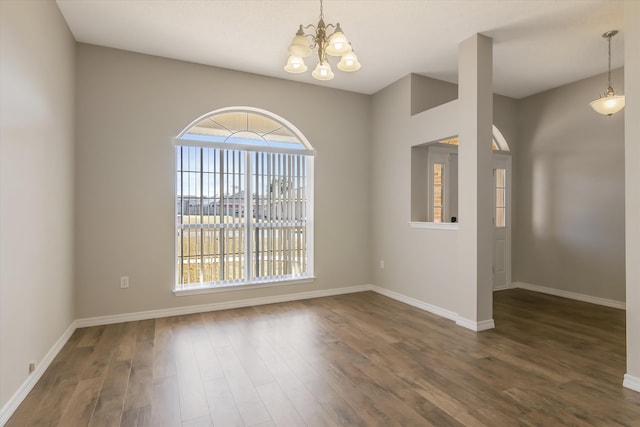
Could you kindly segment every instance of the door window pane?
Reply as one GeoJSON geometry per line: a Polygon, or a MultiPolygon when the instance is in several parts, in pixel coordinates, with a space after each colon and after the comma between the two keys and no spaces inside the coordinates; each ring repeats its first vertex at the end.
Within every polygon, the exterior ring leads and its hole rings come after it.
{"type": "Polygon", "coordinates": [[[433,180],[433,222],[443,222],[444,214],[444,164],[440,163],[434,163],[433,180]]]}
{"type": "Polygon", "coordinates": [[[495,226],[501,228],[506,227],[506,169],[495,169],[495,216],[495,226]]]}

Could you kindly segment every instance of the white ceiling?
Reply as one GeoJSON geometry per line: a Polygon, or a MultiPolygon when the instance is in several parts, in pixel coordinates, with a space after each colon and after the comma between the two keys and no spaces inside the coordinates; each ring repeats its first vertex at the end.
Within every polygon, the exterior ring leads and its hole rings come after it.
{"type": "Polygon", "coordinates": [[[623,1],[614,0],[324,0],[325,23],[339,22],[358,55],[362,68],[354,73],[343,73],[332,63],[336,77],[330,82],[318,82],[309,75],[316,63],[313,55],[306,60],[309,71],[303,75],[292,75],[282,70],[288,56],[286,49],[300,24],[317,24],[320,0],[55,0],[77,41],[209,65],[369,94],[374,93],[409,73],[416,73],[452,82],[457,82],[457,51],[459,43],[478,32],[494,39],[494,91],[500,94],[519,98],[607,71],[607,42],[600,35],[615,28],[621,31],[612,41],[612,68],[624,65],[623,1]]]}

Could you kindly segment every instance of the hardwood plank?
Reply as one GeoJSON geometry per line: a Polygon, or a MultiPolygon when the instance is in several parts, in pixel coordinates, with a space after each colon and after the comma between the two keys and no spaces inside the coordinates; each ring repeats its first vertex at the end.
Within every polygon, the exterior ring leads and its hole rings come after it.
{"type": "MultiPolygon", "coordinates": [[[[130,375],[123,409],[125,414],[129,412],[128,419],[137,419],[143,415],[139,414],[139,408],[145,408],[151,405],[153,381],[153,367],[154,341],[137,341],[135,347],[131,367],[130,375]]],[[[123,413],[123,422],[126,419],[123,413]]]]}
{"type": "Polygon", "coordinates": [[[219,378],[217,379],[209,379],[205,381],[205,391],[210,410],[210,418],[215,426],[245,426],[230,388],[225,378],[219,378]]]}
{"type": "Polygon", "coordinates": [[[120,424],[131,367],[131,360],[113,360],[107,372],[106,377],[98,398],[94,412],[90,420],[89,425],[93,427],[103,426],[108,427],[120,424]]]}
{"type": "Polygon", "coordinates": [[[175,377],[176,373],[175,356],[175,336],[172,327],[173,322],[175,322],[175,318],[162,318],[156,320],[156,325],[154,341],[153,368],[153,379],[156,381],[168,377],[175,377]]]}
{"type": "Polygon", "coordinates": [[[270,415],[273,422],[278,426],[302,426],[306,424],[280,387],[275,381],[270,383],[262,384],[256,387],[258,393],[262,401],[270,415]]]}
{"type": "Polygon", "coordinates": [[[260,347],[259,352],[271,374],[276,380],[281,389],[307,425],[312,426],[328,426],[341,424],[339,418],[331,416],[321,405],[311,392],[307,388],[293,373],[287,365],[286,361],[281,359],[272,348],[265,345],[260,347]]]}
{"type": "Polygon", "coordinates": [[[89,347],[94,347],[100,338],[106,327],[107,326],[96,326],[98,327],[85,328],[81,328],[81,334],[82,334],[81,338],[78,342],[76,348],[89,347]]]}
{"type": "MultiPolygon", "coordinates": [[[[183,421],[194,419],[209,415],[209,408],[206,397],[202,378],[191,335],[191,328],[186,328],[176,331],[176,337],[174,343],[174,348],[176,368],[176,374],[178,382],[181,416],[183,421]]],[[[198,322],[198,317],[192,315],[192,320],[191,324],[198,322]]]]}
{"type": "Polygon", "coordinates": [[[151,423],[152,415],[152,409],[151,405],[146,405],[144,406],[132,407],[125,409],[123,413],[120,426],[123,427],[156,427],[151,423]]]}
{"type": "Polygon", "coordinates": [[[263,404],[252,382],[244,370],[244,367],[231,347],[225,347],[216,350],[218,357],[238,409],[243,421],[247,425],[253,425],[266,422],[272,419],[263,404]]]}
{"type": "Polygon", "coordinates": [[[203,382],[207,380],[224,378],[224,372],[217,358],[213,344],[210,339],[206,324],[205,325],[204,321],[195,323],[191,329],[191,335],[193,346],[197,361],[201,378],[203,382]]]}
{"type": "Polygon", "coordinates": [[[138,322],[128,322],[123,324],[122,323],[122,328],[119,341],[116,347],[114,357],[119,361],[127,360],[132,361],[135,350],[137,338],[138,322]]]}
{"type": "Polygon", "coordinates": [[[122,325],[106,325],[94,345],[93,350],[86,363],[86,366],[80,375],[80,380],[104,377],[115,351],[117,343],[121,334],[122,325]]]}
{"type": "Polygon", "coordinates": [[[91,419],[98,397],[102,384],[102,378],[93,378],[82,380],[77,384],[71,397],[69,404],[66,408],[60,420],[59,425],[66,426],[74,425],[79,420],[87,420],[91,419]]]}
{"type": "Polygon", "coordinates": [[[211,420],[210,416],[206,415],[201,417],[185,421],[182,422],[182,426],[185,427],[213,427],[214,425],[211,420]]]}
{"type": "Polygon", "coordinates": [[[153,385],[151,422],[151,426],[158,427],[169,427],[182,425],[181,415],[179,401],[179,391],[176,376],[166,376],[155,381],[153,385]]]}

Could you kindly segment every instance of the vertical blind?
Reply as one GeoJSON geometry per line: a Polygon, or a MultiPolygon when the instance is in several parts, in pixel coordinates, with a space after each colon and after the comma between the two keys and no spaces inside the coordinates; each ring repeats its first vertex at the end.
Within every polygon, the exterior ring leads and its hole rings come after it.
{"type": "Polygon", "coordinates": [[[312,275],[308,261],[310,236],[308,184],[309,156],[304,154],[253,151],[215,147],[178,145],[176,149],[176,214],[176,243],[176,289],[187,289],[195,287],[254,283],[292,279],[312,275]]]}

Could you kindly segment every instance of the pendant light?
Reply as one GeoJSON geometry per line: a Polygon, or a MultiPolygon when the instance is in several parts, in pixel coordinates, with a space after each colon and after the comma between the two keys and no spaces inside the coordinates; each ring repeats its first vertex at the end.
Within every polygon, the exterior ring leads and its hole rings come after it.
{"type": "Polygon", "coordinates": [[[589,103],[589,104],[594,110],[600,114],[610,116],[623,109],[625,105],[625,99],[624,95],[617,95],[611,85],[611,38],[618,34],[618,30],[614,30],[604,33],[602,37],[608,39],[608,87],[605,93],[600,98],[589,103]]]}

